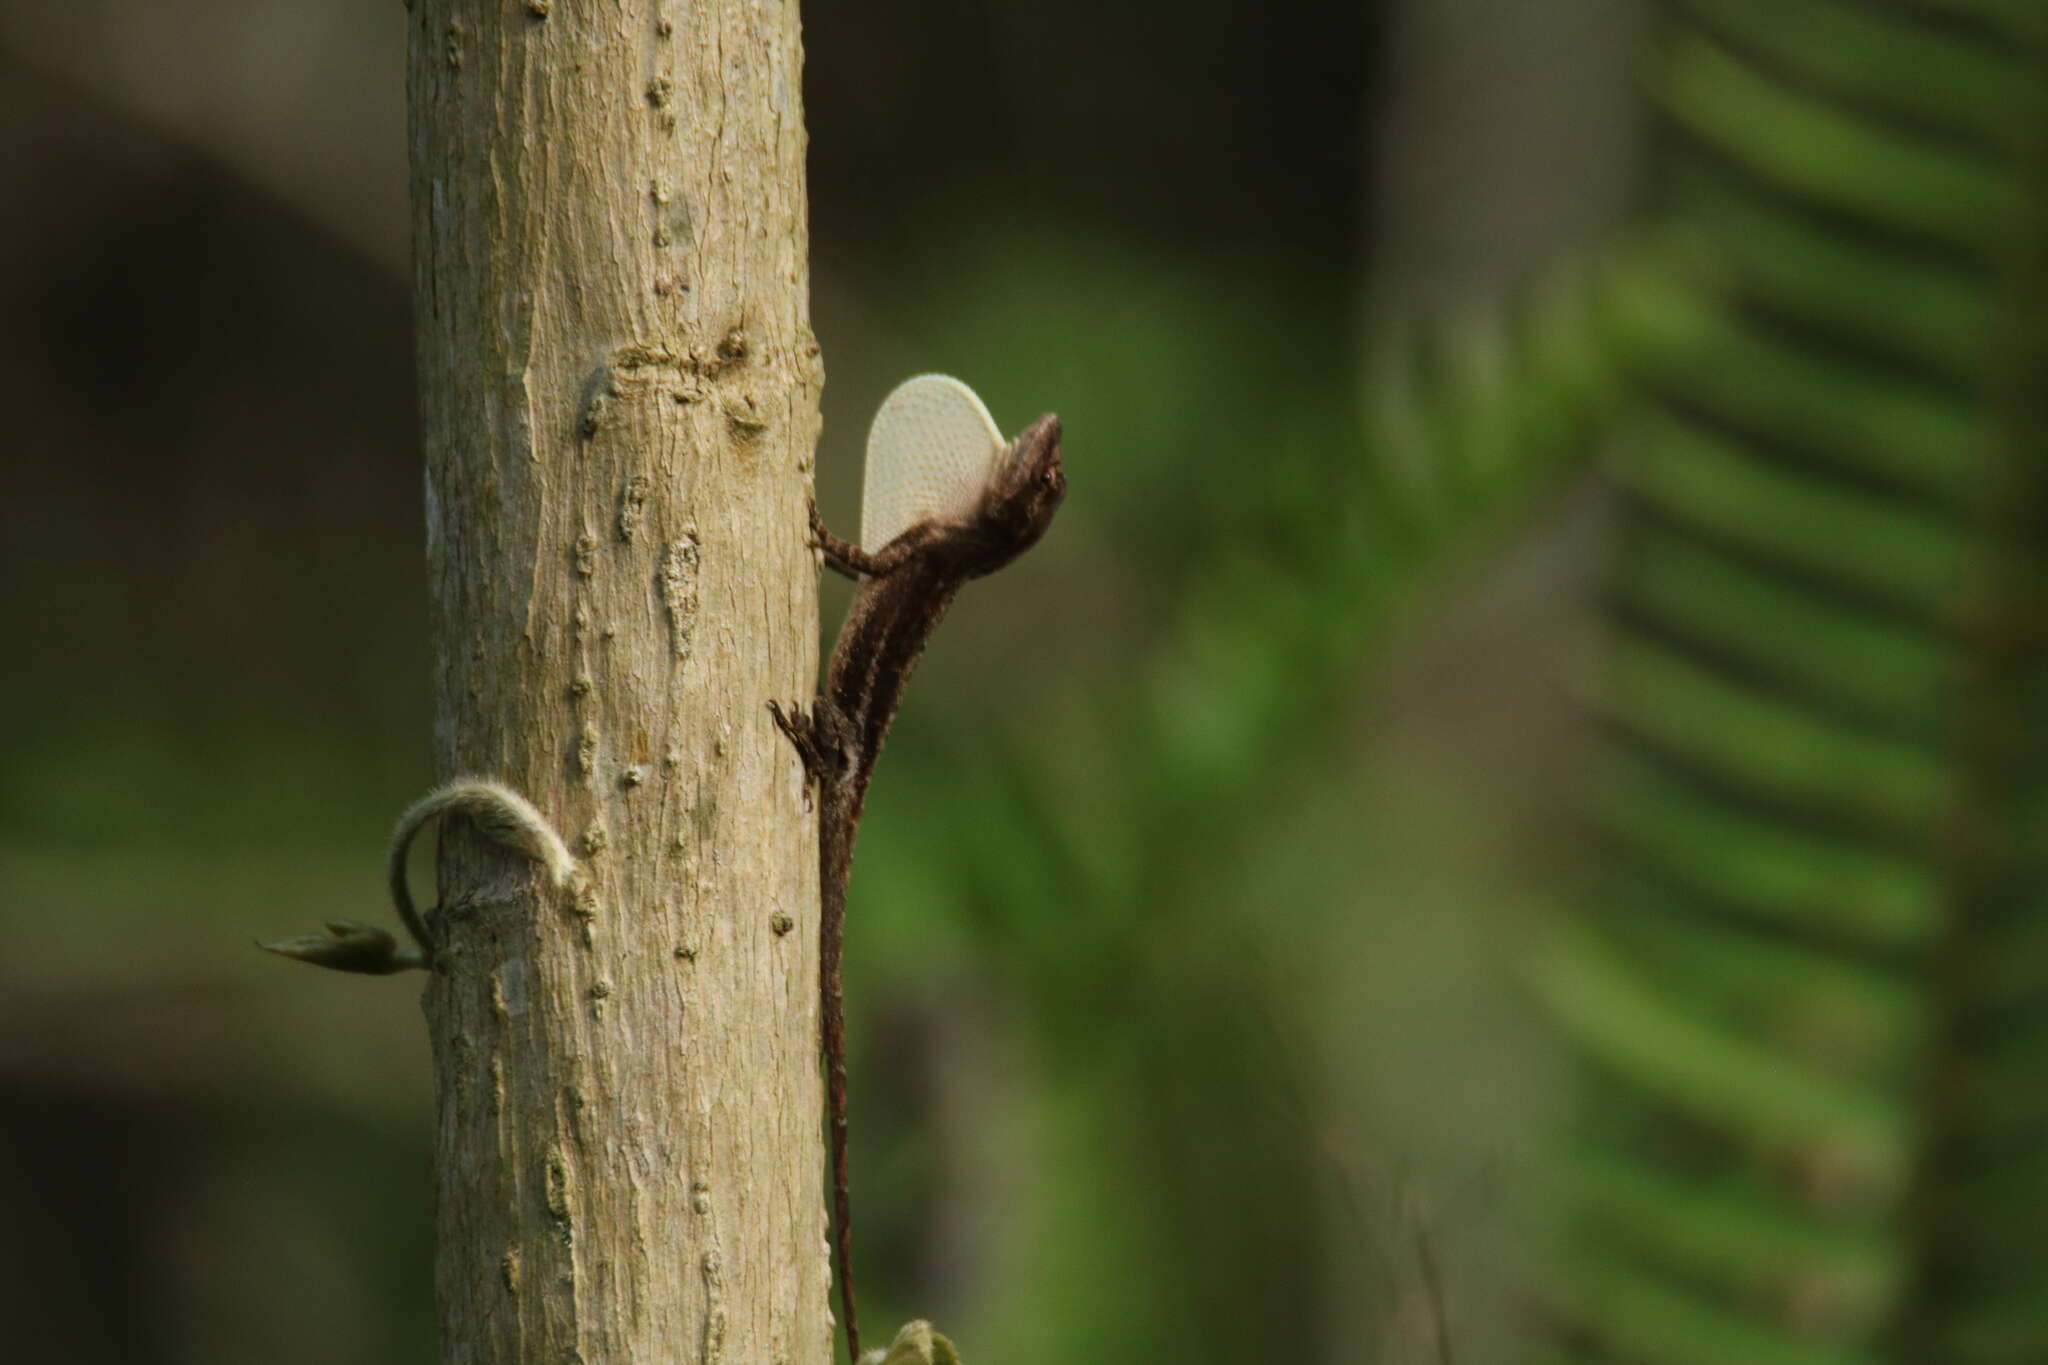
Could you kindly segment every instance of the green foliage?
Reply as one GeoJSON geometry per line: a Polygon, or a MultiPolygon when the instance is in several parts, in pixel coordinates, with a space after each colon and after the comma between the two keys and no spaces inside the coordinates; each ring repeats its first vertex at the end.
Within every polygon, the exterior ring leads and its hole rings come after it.
{"type": "Polygon", "coordinates": [[[1713,251],[1723,278],[1693,299],[1700,347],[1684,364],[1642,367],[1649,403],[1629,424],[1614,475],[1628,498],[1601,707],[1619,739],[1600,826],[1600,909],[1566,924],[1531,965],[1530,980],[1590,1070],[1588,1100],[1567,1178],[1570,1216],[1546,1300],[1568,1358],[1589,1362],[2019,1362],[2048,1358],[2048,1318],[2031,1271],[2048,1252],[2037,1200],[2048,1147],[2048,1111],[2031,1102],[2048,1013],[2037,795],[2048,784],[2040,699],[2048,427],[2037,391],[2048,354],[2048,55],[2040,9],[2022,4],[1691,0],[1666,28],[1658,90],[1665,124],[1658,169],[1668,217],[1713,251]]]}
{"type": "MultiPolygon", "coordinates": [[[[1333,905],[1274,904],[1256,878],[1318,801],[1357,799],[1329,782],[1331,727],[1403,616],[1421,611],[1454,569],[1486,555],[1591,453],[1628,393],[1622,356],[1680,353],[1697,327],[1683,281],[1691,253],[1661,241],[1560,276],[1501,316],[1387,332],[1370,383],[1366,430],[1285,375],[1291,358],[1221,352],[1206,339],[1243,329],[1229,299],[1208,299],[1206,323],[1128,258],[1095,290],[1076,259],[1037,265],[1031,244],[996,243],[1005,270],[970,261],[960,273],[961,317],[1003,320],[962,372],[995,374],[1021,393],[1059,392],[1075,494],[1056,536],[1090,535],[1092,518],[1146,520],[1161,483],[1228,490],[1211,528],[1192,522],[1146,550],[1165,587],[1149,598],[1161,627],[1135,641],[1110,682],[1087,676],[1087,699],[1025,697],[1016,735],[932,743],[930,725],[899,727],[863,833],[850,980],[878,982],[918,955],[998,964],[1004,997],[1029,1009],[1051,1098],[1035,1118],[1058,1174],[1035,1198],[1027,1244],[1047,1249],[1001,1276],[1015,1312],[973,1331],[1023,1359],[1134,1355],[1238,1360],[1314,1353],[1329,1201],[1349,1180],[1329,1152],[1321,1106],[1317,924],[1367,910],[1353,888],[1314,888],[1333,905]],[[1106,337],[1118,355],[1161,365],[1160,392],[1272,394],[1270,403],[1146,407],[1147,383],[1077,346],[1073,335],[1106,337]],[[1078,328],[1030,299],[1031,281],[1078,275],[1077,299],[1114,301],[1116,321],[1078,328]],[[1188,1302],[1228,1306],[1190,1315],[1188,1302]]],[[[912,1136],[879,1128],[855,1123],[856,1168],[897,1161],[912,1136]]],[[[867,1255],[893,1238],[879,1222],[911,1207],[884,1194],[866,1202],[867,1255]]],[[[976,613],[964,611],[934,652],[937,671],[976,613]]],[[[874,1095],[887,1079],[856,1074],[855,1095],[874,1095]]]]}

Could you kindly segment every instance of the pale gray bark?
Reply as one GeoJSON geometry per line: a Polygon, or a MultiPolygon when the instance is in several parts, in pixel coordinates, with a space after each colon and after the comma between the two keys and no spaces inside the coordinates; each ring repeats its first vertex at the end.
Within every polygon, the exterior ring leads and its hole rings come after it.
{"type": "Polygon", "coordinates": [[[806,216],[796,0],[412,0],[408,68],[418,342],[441,773],[491,776],[524,793],[558,827],[590,876],[581,897],[543,891],[535,866],[451,827],[441,872],[447,964],[425,996],[439,1082],[437,1197],[443,1359],[452,1362],[827,1362],[831,1356],[817,1069],[817,852],[797,757],[771,724],[766,701],[808,697],[816,674],[816,578],[804,520],[821,369],[807,318],[806,216]]]}

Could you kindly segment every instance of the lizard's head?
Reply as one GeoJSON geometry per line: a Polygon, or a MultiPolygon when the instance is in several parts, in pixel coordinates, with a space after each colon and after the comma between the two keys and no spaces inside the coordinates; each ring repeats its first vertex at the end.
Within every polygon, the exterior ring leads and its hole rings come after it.
{"type": "Polygon", "coordinates": [[[1061,423],[1056,415],[1046,414],[1027,427],[1009,446],[996,465],[982,499],[978,523],[986,534],[994,561],[978,569],[982,573],[994,571],[1040,540],[1065,496],[1066,483],[1060,455],[1061,423]]]}

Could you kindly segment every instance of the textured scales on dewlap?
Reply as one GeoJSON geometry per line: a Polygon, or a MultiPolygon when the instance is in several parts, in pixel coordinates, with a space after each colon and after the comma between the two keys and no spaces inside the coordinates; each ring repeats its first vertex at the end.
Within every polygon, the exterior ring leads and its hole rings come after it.
{"type": "Polygon", "coordinates": [[[865,463],[860,547],[873,554],[915,524],[928,520],[957,521],[973,516],[1007,444],[980,398],[965,384],[946,375],[928,374],[909,379],[892,391],[879,407],[869,432],[865,463]]]}

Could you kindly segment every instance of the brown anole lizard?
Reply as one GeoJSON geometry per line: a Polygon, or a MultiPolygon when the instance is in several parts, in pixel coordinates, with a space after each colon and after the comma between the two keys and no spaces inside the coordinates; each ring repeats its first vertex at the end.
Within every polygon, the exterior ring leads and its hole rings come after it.
{"type": "Polygon", "coordinates": [[[830,534],[812,507],[811,530],[826,563],[858,584],[829,660],[824,685],[808,711],[769,703],[776,724],[793,743],[818,794],[821,892],[820,953],[821,1048],[826,1071],[832,1169],[834,1239],[850,1357],[857,1362],[860,1352],[851,1261],[845,1047],[841,969],[847,889],[865,793],[909,677],[954,596],[966,582],[1003,568],[1042,537],[1065,494],[1058,417],[1044,415],[1007,443],[970,389],[944,376],[926,375],[905,382],[884,401],[870,433],[865,474],[862,547],[830,534]]]}

